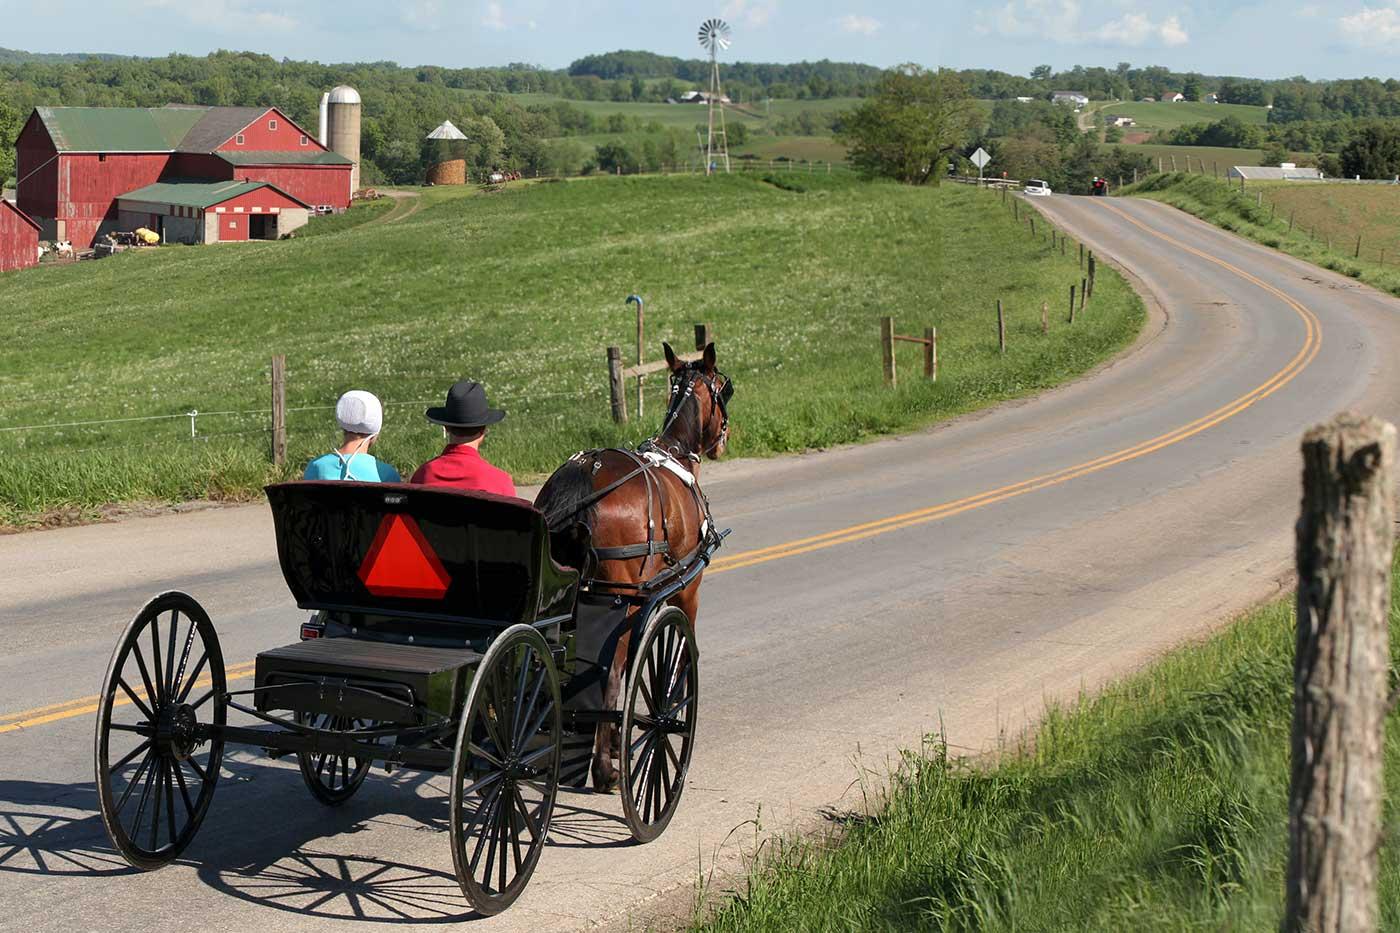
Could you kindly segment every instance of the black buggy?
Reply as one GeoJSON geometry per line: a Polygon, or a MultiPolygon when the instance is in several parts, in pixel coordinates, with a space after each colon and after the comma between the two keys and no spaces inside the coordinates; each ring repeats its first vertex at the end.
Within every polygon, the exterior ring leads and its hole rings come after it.
{"type": "Polygon", "coordinates": [[[621,728],[621,794],[625,820],[637,841],[648,842],[663,831],[678,806],[693,748],[698,696],[698,652],[690,620],[666,601],[700,575],[722,536],[712,535],[692,559],[652,585],[627,593],[604,592],[552,560],[544,516],[522,500],[399,484],[296,482],[268,487],[282,572],[299,607],[317,612],[295,643],[260,653],[254,664],[226,670],[214,626],[197,601],[182,592],[167,592],[151,600],[127,626],[114,652],[101,692],[95,743],[96,778],[102,818],[113,843],[131,865],[148,870],[168,864],[190,843],[210,806],[226,742],[259,747],[275,758],[294,752],[311,795],[328,806],[344,803],[360,788],[372,764],[451,773],[450,836],[455,873],[470,905],[485,915],[502,911],[522,893],[542,852],[560,785],[582,786],[587,779],[597,724],[612,722],[621,728]],[[632,632],[620,709],[603,709],[603,688],[620,636],[632,632]],[[262,722],[230,725],[230,709],[262,722]],[[230,690],[229,682],[251,675],[252,687],[230,690]]]}

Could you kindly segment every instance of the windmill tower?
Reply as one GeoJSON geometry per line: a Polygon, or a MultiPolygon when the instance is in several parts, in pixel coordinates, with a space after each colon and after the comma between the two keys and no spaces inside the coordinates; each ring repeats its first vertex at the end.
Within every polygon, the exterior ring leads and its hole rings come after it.
{"type": "Polygon", "coordinates": [[[708,137],[706,143],[706,175],[713,174],[722,162],[724,173],[729,173],[730,168],[724,112],[721,101],[722,93],[717,60],[718,51],[730,47],[730,26],[721,19],[710,19],[701,24],[698,35],[699,44],[709,52],[711,64],[711,78],[708,99],[708,137]],[[716,131],[716,115],[718,111],[718,127],[716,131]]]}

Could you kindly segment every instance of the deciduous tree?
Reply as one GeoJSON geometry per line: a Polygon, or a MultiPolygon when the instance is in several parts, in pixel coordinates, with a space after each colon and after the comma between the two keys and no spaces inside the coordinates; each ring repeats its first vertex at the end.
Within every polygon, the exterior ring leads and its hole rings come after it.
{"type": "Polygon", "coordinates": [[[840,140],[848,146],[850,162],[867,175],[893,178],[909,184],[923,184],[932,179],[937,185],[948,155],[958,149],[976,126],[977,109],[958,76],[949,69],[930,71],[913,64],[905,64],[885,72],[875,96],[844,116],[840,140]]]}

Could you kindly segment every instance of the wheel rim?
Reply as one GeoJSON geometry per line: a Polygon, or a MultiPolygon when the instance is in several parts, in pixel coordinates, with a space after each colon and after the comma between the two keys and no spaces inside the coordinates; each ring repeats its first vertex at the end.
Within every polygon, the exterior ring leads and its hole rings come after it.
{"type": "Polygon", "coordinates": [[[660,835],[677,809],[692,754],[698,702],[698,651],[685,614],[673,608],[657,618],[648,628],[640,648],[634,657],[622,732],[623,809],[630,829],[637,841],[648,842],[660,835]]]}
{"type": "MultiPolygon", "coordinates": [[[[343,803],[355,794],[366,778],[373,760],[330,753],[313,754],[299,751],[298,758],[301,772],[308,787],[320,801],[333,805],[343,803]]],[[[303,713],[298,715],[298,721],[313,728],[325,731],[348,732],[371,728],[373,722],[348,716],[319,713],[303,713]]]]}
{"type": "Polygon", "coordinates": [[[452,836],[454,865],[465,896],[478,911],[493,915],[511,904],[526,886],[547,838],[557,790],[562,721],[559,684],[546,642],[529,626],[503,634],[492,645],[473,679],[459,732],[452,793],[452,836]]]}
{"type": "Polygon", "coordinates": [[[136,867],[153,868],[170,862],[188,845],[205,815],[217,781],[223,750],[222,738],[206,736],[206,727],[224,725],[224,666],[219,644],[208,616],[192,598],[172,592],[153,599],[128,626],[113,655],[101,696],[96,741],[96,778],[103,821],[116,848],[136,867]]]}

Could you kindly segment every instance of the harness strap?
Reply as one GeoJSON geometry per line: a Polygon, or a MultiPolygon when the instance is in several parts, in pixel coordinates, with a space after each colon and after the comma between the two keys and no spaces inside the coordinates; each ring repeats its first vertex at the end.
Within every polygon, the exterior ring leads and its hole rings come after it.
{"type": "Polygon", "coordinates": [[[625,560],[640,557],[649,557],[662,554],[668,554],[670,550],[669,542],[663,541],[650,541],[642,543],[612,547],[596,547],[592,549],[595,556],[598,560],[625,560]]]}

